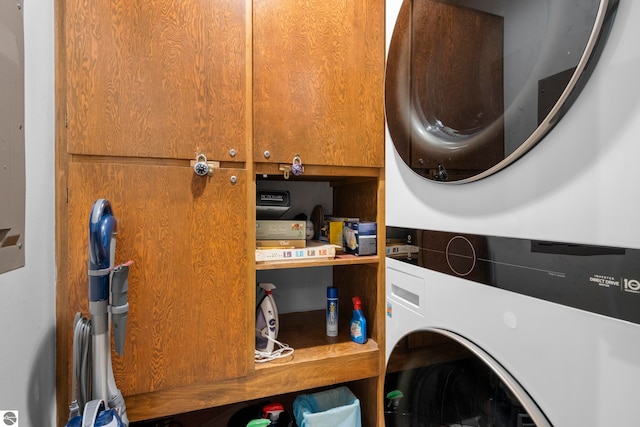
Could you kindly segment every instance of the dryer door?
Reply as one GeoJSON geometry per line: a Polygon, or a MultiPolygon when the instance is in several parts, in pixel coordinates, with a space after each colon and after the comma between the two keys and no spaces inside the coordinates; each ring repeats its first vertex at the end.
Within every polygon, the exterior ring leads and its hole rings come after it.
{"type": "Polygon", "coordinates": [[[494,359],[470,341],[449,331],[438,329],[425,329],[410,333],[401,339],[390,354],[385,381],[385,423],[386,427],[500,426],[524,427],[529,426],[551,426],[543,413],[517,381],[494,359]]]}
{"type": "Polygon", "coordinates": [[[541,140],[568,110],[592,73],[613,21],[619,0],[402,0],[388,49],[385,83],[385,110],[389,133],[398,155],[411,170],[428,179],[441,182],[469,182],[489,176],[515,161],[541,140]]]}

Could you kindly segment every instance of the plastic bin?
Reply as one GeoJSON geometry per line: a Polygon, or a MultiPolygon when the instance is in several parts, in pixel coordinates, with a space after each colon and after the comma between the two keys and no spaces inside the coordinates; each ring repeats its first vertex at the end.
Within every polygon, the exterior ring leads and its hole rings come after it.
{"type": "Polygon", "coordinates": [[[337,388],[317,393],[300,395],[294,400],[293,407],[294,416],[299,427],[361,427],[361,423],[360,402],[352,392],[346,387],[342,386],[337,388]]]}

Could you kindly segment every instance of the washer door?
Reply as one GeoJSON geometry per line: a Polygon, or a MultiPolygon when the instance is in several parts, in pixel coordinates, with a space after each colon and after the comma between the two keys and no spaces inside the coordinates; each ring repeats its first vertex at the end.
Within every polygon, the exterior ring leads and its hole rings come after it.
{"type": "Polygon", "coordinates": [[[494,359],[470,341],[449,331],[438,329],[424,329],[409,334],[401,339],[390,355],[385,380],[385,426],[390,427],[481,427],[499,426],[528,427],[535,426],[542,427],[551,425],[544,414],[518,382],[494,359]]]}
{"type": "Polygon", "coordinates": [[[389,133],[399,156],[413,171],[428,179],[444,182],[469,182],[485,177],[506,167],[534,146],[560,119],[568,109],[593,70],[617,10],[618,0],[403,0],[389,46],[385,82],[385,107],[389,133]]]}

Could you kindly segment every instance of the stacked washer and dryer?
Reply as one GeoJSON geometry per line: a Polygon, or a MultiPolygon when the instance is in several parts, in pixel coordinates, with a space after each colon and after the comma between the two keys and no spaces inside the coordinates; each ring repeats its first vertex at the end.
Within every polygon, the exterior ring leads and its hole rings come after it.
{"type": "Polygon", "coordinates": [[[640,426],[640,193],[637,189],[640,176],[640,84],[636,76],[640,70],[640,3],[629,0],[387,0],[387,66],[385,80],[387,245],[395,251],[387,256],[385,418],[386,426],[640,426]]]}

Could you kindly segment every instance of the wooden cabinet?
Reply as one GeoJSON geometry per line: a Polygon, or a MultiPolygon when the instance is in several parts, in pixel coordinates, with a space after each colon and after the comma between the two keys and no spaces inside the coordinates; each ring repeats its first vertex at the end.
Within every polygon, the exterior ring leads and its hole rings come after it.
{"type": "Polygon", "coordinates": [[[80,154],[164,158],[195,158],[197,151],[205,152],[209,159],[243,161],[246,153],[246,30],[247,15],[245,2],[237,0],[185,1],[162,0],[151,2],[135,2],[123,0],[85,2],[77,0],[65,0],[63,13],[64,43],[59,49],[66,59],[65,123],[67,152],[80,154]],[[236,154],[230,155],[232,148],[236,154]]]}
{"type": "Polygon", "coordinates": [[[247,367],[245,362],[249,349],[244,345],[233,345],[246,342],[247,317],[246,312],[247,289],[245,281],[248,258],[246,251],[246,171],[238,169],[218,169],[213,177],[203,178],[195,175],[190,167],[160,166],[116,163],[74,162],[69,165],[68,210],[68,233],[65,239],[69,249],[69,269],[64,281],[69,284],[64,325],[72,325],[76,310],[81,310],[88,316],[87,275],[89,212],[96,198],[104,198],[110,201],[117,221],[116,265],[132,259],[129,278],[129,295],[130,307],[124,355],[113,359],[117,385],[126,396],[200,384],[246,375],[247,367]]]}
{"type": "MultiPolygon", "coordinates": [[[[378,222],[378,254],[384,254],[384,123],[383,119],[384,1],[327,2],[214,0],[207,2],[162,0],[146,5],[119,0],[86,4],[76,0],[56,2],[58,28],[57,57],[57,285],[57,403],[59,424],[64,425],[71,393],[72,320],[78,310],[88,315],[87,276],[88,214],[96,198],[109,199],[118,222],[116,263],[133,260],[130,276],[130,315],[123,358],[112,355],[117,386],[123,391],[131,423],[275,396],[290,396],[342,384],[348,385],[361,401],[365,426],[382,425],[381,398],[384,367],[384,256],[345,256],[309,264],[255,264],[255,185],[261,179],[282,179],[281,163],[291,163],[295,154],[300,155],[306,170],[297,183],[325,182],[331,187],[335,215],[357,216],[378,222]],[[296,348],[293,360],[254,364],[256,279],[264,270],[284,270],[290,273],[313,267],[330,268],[332,280],[345,294],[359,294],[363,300],[371,339],[363,346],[350,341],[345,328],[335,341],[326,340],[321,312],[314,310],[284,315],[283,338],[296,348]],[[218,163],[211,177],[196,177],[190,162],[200,152],[218,163]],[[318,325],[308,332],[297,327],[303,322],[318,325]]],[[[350,300],[342,299],[343,326],[349,323],[350,300]]]]}
{"type": "MultiPolygon", "coordinates": [[[[155,404],[135,404],[135,399],[145,400],[162,394],[245,378],[252,365],[248,336],[253,310],[249,310],[248,281],[251,176],[246,169],[250,123],[247,116],[248,62],[247,24],[251,13],[247,3],[239,0],[130,2],[121,0],[89,2],[67,0],[56,3],[57,29],[57,254],[58,258],[57,311],[57,393],[58,424],[65,425],[71,394],[72,331],[76,311],[88,316],[87,241],[89,214],[95,199],[106,198],[111,202],[118,225],[116,262],[134,261],[130,272],[129,313],[124,356],[112,355],[116,383],[125,396],[131,421],[155,417],[155,404]],[[199,152],[220,163],[210,178],[196,176],[190,163],[199,152]]],[[[192,409],[172,398],[172,410],[158,405],[158,416],[192,409]]]]}
{"type": "Polygon", "coordinates": [[[384,0],[358,0],[350,1],[254,0],[253,5],[253,56],[254,160],[258,162],[291,163],[294,155],[299,154],[304,164],[351,166],[369,166],[382,167],[384,163],[384,124],[383,99],[384,47],[384,0]]]}

